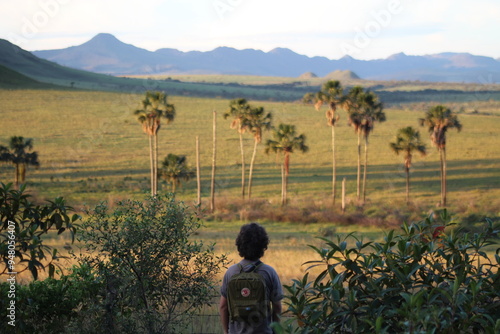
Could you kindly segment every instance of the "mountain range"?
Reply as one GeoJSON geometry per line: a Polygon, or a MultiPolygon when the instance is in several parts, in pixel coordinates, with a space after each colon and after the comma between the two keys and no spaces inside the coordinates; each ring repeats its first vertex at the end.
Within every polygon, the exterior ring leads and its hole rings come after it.
{"type": "Polygon", "coordinates": [[[463,82],[494,83],[500,81],[500,61],[490,57],[472,55],[468,53],[443,53],[430,55],[414,56],[398,53],[385,59],[367,60],[358,60],[346,55],[336,61],[325,57],[310,57],[298,54],[286,48],[276,48],[268,52],[252,49],[239,50],[228,47],[219,47],[211,51],[204,52],[196,51],[183,52],[172,48],[163,48],[153,52],[122,42],[111,34],[101,33],[87,42],[80,45],[56,50],[44,50],[31,52],[37,56],[73,68],[105,74],[118,75],[179,74],[227,74],[296,77],[310,72],[317,76],[323,77],[334,71],[352,71],[362,79],[377,80],[403,80],[441,82],[463,82]]]}

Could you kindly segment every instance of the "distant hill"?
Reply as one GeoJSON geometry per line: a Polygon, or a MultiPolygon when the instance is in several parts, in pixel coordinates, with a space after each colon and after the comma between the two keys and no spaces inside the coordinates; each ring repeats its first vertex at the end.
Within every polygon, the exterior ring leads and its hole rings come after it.
{"type": "MultiPolygon", "coordinates": [[[[317,90],[322,79],[307,80],[297,81],[296,76],[277,83],[248,84],[233,82],[228,83],[184,82],[169,78],[158,80],[153,80],[149,78],[129,78],[88,72],[59,65],[53,62],[38,58],[31,53],[5,40],[0,40],[0,76],[1,80],[0,89],[23,88],[35,88],[40,87],[36,80],[43,85],[50,84],[41,88],[50,88],[80,89],[122,92],[128,94],[121,97],[129,96],[133,98],[135,94],[150,90],[164,91],[171,95],[192,96],[230,99],[244,97],[252,100],[293,101],[301,100],[305,93],[317,90]],[[310,85],[313,80],[318,86],[310,85]]],[[[386,104],[428,101],[468,101],[482,99],[500,99],[500,93],[496,90],[486,90],[475,84],[472,90],[461,84],[449,85],[459,90],[425,89],[418,92],[402,90],[384,90],[385,85],[381,82],[371,82],[371,86],[386,104]]],[[[284,56],[288,51],[280,49],[273,51],[284,56]]],[[[388,82],[389,86],[398,86],[398,82],[388,82]]],[[[423,88],[428,87],[433,84],[424,84],[423,88]]],[[[440,84],[434,84],[438,87],[444,87],[440,84]]],[[[420,83],[411,83],[416,85],[420,87],[420,83]]],[[[492,76],[486,78],[491,81],[492,76]]]]}
{"type": "Polygon", "coordinates": [[[348,70],[336,70],[326,75],[325,78],[331,80],[347,81],[352,80],[358,80],[361,78],[353,72],[348,70]]]}
{"type": "MultiPolygon", "coordinates": [[[[100,34],[84,44],[77,46],[73,46],[63,50],[36,51],[32,53],[39,57],[50,60],[62,65],[83,70],[108,74],[130,74],[132,69],[136,72],[145,73],[154,72],[148,68],[149,64],[153,64],[160,63],[162,56],[143,49],[138,48],[132,45],[123,43],[110,34],[100,34]]],[[[163,70],[164,68],[155,67],[154,71],[163,70]]]]}
{"type": "MultiPolygon", "coordinates": [[[[30,79],[59,86],[98,90],[119,91],[142,91],[148,88],[154,89],[154,86],[146,87],[144,80],[137,79],[119,78],[107,75],[90,72],[67,67],[58,64],[38,57],[27,51],[22,49],[6,40],[0,39],[0,65],[30,79]]],[[[162,87],[168,88],[172,88],[173,83],[164,83],[162,87]]],[[[8,72],[9,77],[17,76],[11,72],[8,72]]],[[[27,83],[26,78],[24,82],[27,83]]]]}
{"type": "Polygon", "coordinates": [[[50,84],[46,88],[56,85],[67,88],[124,92],[130,95],[148,90],[156,90],[165,91],[173,95],[234,98],[244,97],[260,100],[296,100],[305,94],[310,87],[290,87],[290,85],[272,85],[265,87],[257,85],[239,85],[183,82],[176,80],[167,79],[163,80],[137,79],[100,74],[66,67],[44,59],[39,58],[27,51],[22,49],[8,41],[0,39],[0,65],[3,66],[2,79],[6,82],[12,82],[0,88],[31,88],[23,85],[37,81],[50,84]],[[13,85],[21,84],[21,86],[11,87],[13,85]],[[14,84],[11,79],[18,82],[14,84]]]}
{"type": "MultiPolygon", "coordinates": [[[[94,73],[87,72],[62,66],[56,63],[42,59],[23,49],[5,40],[0,39],[0,64],[31,78],[42,82],[46,82],[62,84],[69,86],[71,82],[80,81],[96,81],[94,73]]],[[[96,76],[106,77],[101,74],[96,76]]]]}
{"type": "Polygon", "coordinates": [[[0,88],[5,89],[16,89],[20,88],[27,89],[39,89],[53,88],[57,86],[39,82],[22,74],[4,66],[0,64],[0,88]]]}
{"type": "Polygon", "coordinates": [[[386,59],[366,60],[357,60],[347,55],[337,60],[332,60],[325,57],[309,57],[298,54],[286,48],[276,48],[266,53],[260,50],[249,49],[239,50],[228,47],[220,47],[208,52],[193,51],[185,52],[170,48],[164,48],[153,52],[124,43],[112,35],[101,33],[82,45],[56,50],[34,51],[34,55],[73,68],[114,75],[189,74],[228,74],[291,77],[298,77],[304,73],[311,72],[321,77],[335,71],[352,71],[362,78],[369,80],[414,80],[426,81],[495,83],[500,81],[500,61],[493,58],[473,55],[466,53],[446,53],[418,56],[409,56],[401,53],[390,56],[386,59]]]}
{"type": "Polygon", "coordinates": [[[297,78],[300,79],[306,80],[309,79],[316,78],[318,77],[315,73],[311,72],[307,72],[302,74],[297,78]]]}

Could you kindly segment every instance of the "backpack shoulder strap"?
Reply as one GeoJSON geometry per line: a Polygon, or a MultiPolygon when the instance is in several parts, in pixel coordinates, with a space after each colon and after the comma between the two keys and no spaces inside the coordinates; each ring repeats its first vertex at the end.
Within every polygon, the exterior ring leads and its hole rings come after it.
{"type": "Polygon", "coordinates": [[[258,261],[251,265],[251,268],[246,272],[254,272],[260,267],[263,265],[263,261],[262,263],[259,259],[258,261]]]}

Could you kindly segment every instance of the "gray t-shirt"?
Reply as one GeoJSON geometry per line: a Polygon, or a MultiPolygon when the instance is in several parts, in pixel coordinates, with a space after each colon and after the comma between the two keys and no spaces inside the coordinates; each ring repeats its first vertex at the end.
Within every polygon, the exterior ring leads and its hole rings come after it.
{"type": "MultiPolygon", "coordinates": [[[[276,303],[283,299],[283,295],[282,286],[279,277],[273,267],[270,266],[265,264],[258,267],[255,272],[256,272],[263,276],[266,282],[267,291],[270,301],[276,303]]],[[[272,315],[269,311],[267,322],[258,325],[252,324],[253,325],[232,321],[230,319],[229,326],[229,334],[248,334],[252,333],[267,334],[272,334],[273,332],[269,326],[272,321],[272,315]]],[[[227,286],[229,281],[232,276],[240,272],[241,268],[237,263],[228,268],[224,276],[221,289],[221,295],[227,298],[227,286]]],[[[243,259],[239,264],[244,267],[248,266],[256,262],[243,259]]]]}

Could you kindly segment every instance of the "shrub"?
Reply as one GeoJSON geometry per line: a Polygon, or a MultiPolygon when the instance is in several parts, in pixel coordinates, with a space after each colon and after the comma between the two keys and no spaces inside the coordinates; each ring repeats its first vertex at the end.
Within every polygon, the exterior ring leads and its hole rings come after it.
{"type": "Polygon", "coordinates": [[[89,333],[98,326],[105,332],[161,333],[180,332],[185,321],[202,306],[208,303],[215,293],[213,286],[216,275],[227,261],[225,256],[215,256],[213,245],[205,247],[202,242],[196,242],[189,239],[200,226],[200,221],[182,204],[167,196],[149,197],[145,202],[127,200],[119,202],[113,212],[109,213],[106,204],[98,205],[83,223],[79,232],[79,240],[85,243],[84,252],[78,258],[80,262],[88,265],[103,282],[103,290],[95,303],[99,305],[101,312],[95,313],[95,319],[80,317],[75,327],[82,333],[86,327],[89,333]]]}
{"type": "Polygon", "coordinates": [[[494,229],[492,221],[487,219],[486,226],[481,233],[470,234],[451,228],[450,220],[444,210],[441,223],[434,215],[423,221],[411,225],[403,224],[403,234],[396,236],[394,230],[388,232],[383,242],[364,242],[352,234],[342,237],[338,236],[336,242],[326,239],[324,248],[311,247],[322,259],[307,262],[311,267],[320,266],[326,268],[313,280],[309,280],[309,272],[301,279],[294,280],[292,285],[286,286],[288,310],[294,317],[275,329],[281,333],[491,333],[500,333],[500,265],[499,247],[491,260],[485,252],[485,247],[490,247],[498,241],[498,230],[494,229]]]}
{"type": "Polygon", "coordinates": [[[0,183],[0,257],[5,266],[0,269],[0,276],[13,271],[19,273],[29,270],[36,281],[39,271],[48,268],[49,277],[54,277],[57,264],[56,260],[63,257],[58,255],[57,250],[45,244],[43,238],[49,231],[54,230],[59,234],[66,231],[70,233],[73,240],[77,226],[75,222],[81,218],[74,213],[70,218],[69,213],[74,210],[65,204],[65,200],[61,196],[43,205],[36,205],[30,202],[30,195],[26,194],[24,185],[18,190],[12,189],[12,184],[6,184],[0,183]]]}
{"type": "MultiPolygon", "coordinates": [[[[58,279],[48,278],[42,281],[33,281],[25,285],[16,284],[15,289],[16,308],[15,313],[15,327],[9,325],[7,321],[0,322],[0,333],[7,333],[63,333],[70,322],[80,314],[83,314],[83,306],[88,305],[90,300],[95,298],[102,285],[90,271],[89,267],[74,267],[70,275],[63,275],[58,279]]],[[[0,315],[1,319],[7,319],[7,310],[10,300],[3,297],[0,301],[0,315]]],[[[0,286],[0,295],[7,296],[11,284],[3,282],[0,286]]]]}

